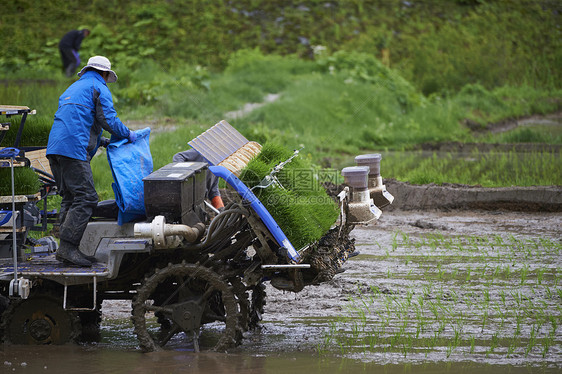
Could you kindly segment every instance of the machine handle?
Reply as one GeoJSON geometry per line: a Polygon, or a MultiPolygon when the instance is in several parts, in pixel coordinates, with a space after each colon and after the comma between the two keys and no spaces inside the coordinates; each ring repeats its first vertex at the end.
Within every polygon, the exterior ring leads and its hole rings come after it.
{"type": "Polygon", "coordinates": [[[20,151],[18,148],[11,147],[7,147],[0,150],[0,159],[4,159],[15,158],[19,155],[20,151]]]}
{"type": "Polygon", "coordinates": [[[4,217],[0,219],[0,226],[4,225],[5,224],[11,219],[12,215],[12,211],[10,210],[0,210],[0,216],[4,214],[6,215],[4,217]]]}

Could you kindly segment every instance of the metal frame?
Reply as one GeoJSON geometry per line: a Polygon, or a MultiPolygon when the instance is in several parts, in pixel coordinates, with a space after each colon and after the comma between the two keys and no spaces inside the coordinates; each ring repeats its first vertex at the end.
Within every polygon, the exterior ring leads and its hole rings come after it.
{"type": "Polygon", "coordinates": [[[93,307],[91,308],[68,308],[66,307],[67,297],[67,290],[68,286],[66,282],[66,280],[64,284],[63,301],[63,310],[70,311],[95,311],[97,308],[97,278],[95,275],[92,277],[93,287],[93,307]]]}

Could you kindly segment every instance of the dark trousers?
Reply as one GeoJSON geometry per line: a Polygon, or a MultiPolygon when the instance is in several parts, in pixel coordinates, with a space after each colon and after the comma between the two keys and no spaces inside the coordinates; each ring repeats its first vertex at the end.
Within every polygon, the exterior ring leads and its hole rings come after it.
{"type": "Polygon", "coordinates": [[[63,66],[63,71],[67,77],[68,77],[72,76],[75,72],[78,66],[76,59],[73,53],[71,48],[65,48],[63,49],[59,48],[63,66]]]}
{"type": "Polygon", "coordinates": [[[60,239],[69,242],[74,245],[78,246],[94,209],[98,201],[98,196],[95,189],[91,167],[88,161],[83,161],[74,159],[59,155],[49,155],[48,157],[51,169],[53,173],[59,194],[62,198],[61,207],[59,215],[60,227],[60,239]]]}

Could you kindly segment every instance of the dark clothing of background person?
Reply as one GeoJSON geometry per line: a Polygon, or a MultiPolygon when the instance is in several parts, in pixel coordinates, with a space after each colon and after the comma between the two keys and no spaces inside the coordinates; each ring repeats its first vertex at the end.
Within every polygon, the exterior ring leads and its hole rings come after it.
{"type": "Polygon", "coordinates": [[[63,36],[59,43],[59,49],[61,56],[63,66],[63,70],[66,76],[69,77],[73,75],[78,67],[81,61],[77,58],[78,54],[78,51],[85,36],[89,35],[89,30],[85,29],[80,30],[74,30],[70,31],[63,36]]]}

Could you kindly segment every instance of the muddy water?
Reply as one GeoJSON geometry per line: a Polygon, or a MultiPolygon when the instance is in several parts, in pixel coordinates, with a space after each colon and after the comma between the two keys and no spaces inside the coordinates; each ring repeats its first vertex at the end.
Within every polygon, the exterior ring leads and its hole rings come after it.
{"type": "Polygon", "coordinates": [[[101,343],[82,346],[3,347],[0,353],[0,373],[321,373],[384,373],[560,372],[562,364],[562,281],[562,264],[560,249],[562,233],[562,216],[558,214],[447,212],[387,212],[375,227],[355,229],[354,234],[360,254],[346,263],[346,271],[327,284],[309,287],[297,294],[267,288],[268,295],[262,330],[246,334],[243,345],[227,353],[209,353],[197,354],[187,351],[168,351],[145,354],[139,352],[129,319],[130,307],[127,302],[103,302],[104,317],[101,343]],[[344,321],[341,316],[353,317],[344,321]]]}
{"type": "MultiPolygon", "coordinates": [[[[46,346],[33,349],[12,348],[2,353],[4,361],[0,369],[1,373],[84,373],[117,374],[133,373],[144,374],[173,374],[178,373],[201,374],[228,374],[233,373],[256,374],[281,374],[288,373],[301,374],[362,373],[447,373],[453,370],[458,373],[495,373],[503,367],[467,363],[462,365],[430,362],[421,365],[395,364],[382,365],[362,362],[355,360],[345,360],[333,358],[318,358],[306,353],[292,352],[286,353],[282,352],[266,355],[247,353],[236,354],[202,353],[198,354],[173,351],[146,354],[105,348],[67,347],[58,347],[46,346]]],[[[510,368],[509,373],[530,373],[526,368],[510,368]]]]}

